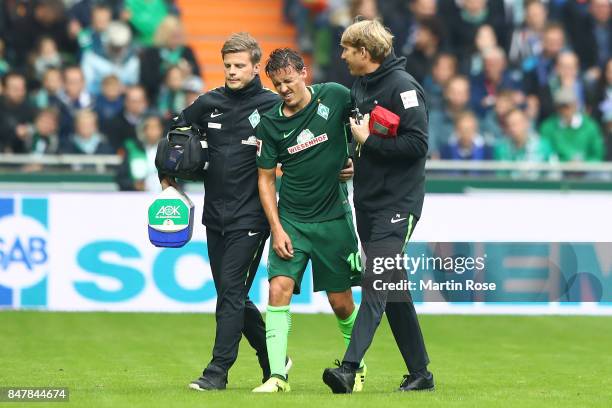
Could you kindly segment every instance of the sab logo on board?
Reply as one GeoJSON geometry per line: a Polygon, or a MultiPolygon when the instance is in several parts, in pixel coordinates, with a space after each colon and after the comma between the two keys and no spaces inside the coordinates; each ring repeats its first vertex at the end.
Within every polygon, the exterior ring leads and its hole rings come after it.
{"type": "Polygon", "coordinates": [[[48,226],[48,200],[44,198],[0,198],[0,307],[6,306],[15,308],[25,306],[30,307],[45,306],[47,302],[47,287],[49,267],[48,240],[49,235],[48,226]]]}

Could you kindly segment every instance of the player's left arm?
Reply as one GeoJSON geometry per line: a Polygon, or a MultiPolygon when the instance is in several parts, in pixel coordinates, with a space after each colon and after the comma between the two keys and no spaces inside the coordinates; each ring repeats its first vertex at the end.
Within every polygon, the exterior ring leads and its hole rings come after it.
{"type": "Polygon", "coordinates": [[[367,148],[385,157],[399,157],[413,160],[426,157],[428,148],[428,125],[427,110],[423,96],[419,91],[407,85],[403,87],[396,87],[391,96],[391,106],[384,107],[401,117],[396,137],[390,138],[383,138],[369,134],[369,114],[364,119],[359,126],[351,117],[351,128],[354,138],[367,148]]]}

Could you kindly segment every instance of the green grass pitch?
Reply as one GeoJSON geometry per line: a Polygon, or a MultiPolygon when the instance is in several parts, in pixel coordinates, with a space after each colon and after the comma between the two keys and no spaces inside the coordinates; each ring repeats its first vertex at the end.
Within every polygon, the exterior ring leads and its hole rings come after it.
{"type": "MultiPolygon", "coordinates": [[[[261,376],[254,353],[246,341],[242,341],[238,361],[231,371],[227,391],[199,393],[187,388],[189,381],[196,378],[209,359],[214,333],[214,316],[192,314],[89,313],[60,313],[0,311],[0,386],[64,386],[70,388],[70,401],[66,406],[83,407],[306,407],[312,408],[333,407],[612,407],[612,317],[420,316],[437,384],[437,391],[407,394],[392,392],[398,385],[405,370],[386,321],[382,325],[366,358],[369,369],[365,390],[362,394],[332,395],[321,380],[322,370],[342,355],[343,343],[333,315],[294,315],[288,350],[295,363],[289,379],[293,391],[286,394],[254,395],[249,391],[259,384],[261,376]]],[[[4,404],[0,406],[61,407],[56,403],[4,404]]]]}

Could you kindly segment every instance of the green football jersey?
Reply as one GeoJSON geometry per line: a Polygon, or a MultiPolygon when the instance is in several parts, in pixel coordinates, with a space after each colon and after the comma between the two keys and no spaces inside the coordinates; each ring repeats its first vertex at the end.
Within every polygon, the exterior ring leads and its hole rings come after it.
{"type": "Polygon", "coordinates": [[[351,106],[350,91],[344,86],[334,83],[326,83],[309,86],[312,98],[309,104],[300,111],[289,117],[285,116],[282,111],[283,103],[280,103],[264,114],[256,130],[258,142],[257,159],[258,166],[265,169],[275,168],[281,162],[283,174],[280,187],[278,208],[280,216],[302,222],[318,222],[339,218],[349,209],[345,183],[339,181],[339,173],[344,166],[348,157],[347,132],[347,124],[351,106]]]}

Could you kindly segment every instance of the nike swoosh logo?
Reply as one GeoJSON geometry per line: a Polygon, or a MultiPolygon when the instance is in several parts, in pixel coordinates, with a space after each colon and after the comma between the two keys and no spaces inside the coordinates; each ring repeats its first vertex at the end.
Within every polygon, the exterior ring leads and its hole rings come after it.
{"type": "Polygon", "coordinates": [[[294,128],[292,131],[288,133],[284,133],[284,138],[286,138],[292,134],[295,130],[294,128]]]}
{"type": "Polygon", "coordinates": [[[397,218],[392,218],[391,221],[392,224],[394,224],[407,219],[408,218],[401,218],[395,219],[397,218]]]}
{"type": "Polygon", "coordinates": [[[210,117],[213,118],[217,117],[223,114],[224,113],[219,113],[217,114],[211,113],[210,117]]]}
{"type": "Polygon", "coordinates": [[[249,231],[248,234],[249,237],[254,236],[260,234],[260,232],[253,232],[249,231]]]}

